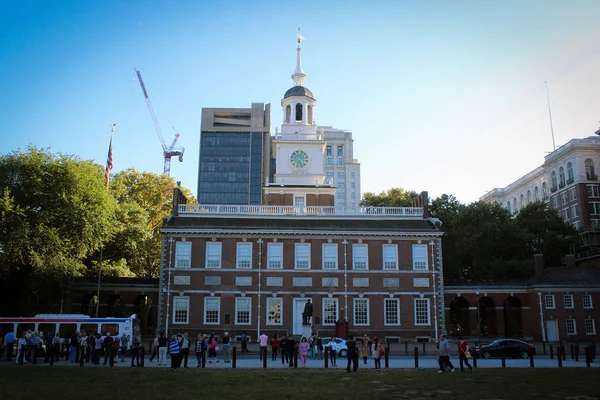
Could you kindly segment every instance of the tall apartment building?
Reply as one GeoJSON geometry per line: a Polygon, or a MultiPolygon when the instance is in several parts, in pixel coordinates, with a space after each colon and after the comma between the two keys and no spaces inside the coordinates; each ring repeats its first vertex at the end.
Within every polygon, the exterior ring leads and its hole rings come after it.
{"type": "Polygon", "coordinates": [[[260,205],[262,201],[262,187],[269,174],[270,165],[269,161],[270,147],[270,104],[253,103],[251,108],[203,108],[202,113],[197,200],[203,204],[217,204],[260,205]]]}

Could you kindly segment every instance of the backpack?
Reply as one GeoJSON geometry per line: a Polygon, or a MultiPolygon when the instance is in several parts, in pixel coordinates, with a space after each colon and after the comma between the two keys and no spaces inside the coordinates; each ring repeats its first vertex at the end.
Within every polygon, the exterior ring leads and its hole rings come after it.
{"type": "Polygon", "coordinates": [[[379,347],[379,353],[380,357],[383,357],[385,354],[385,350],[380,344],[379,347]]]}

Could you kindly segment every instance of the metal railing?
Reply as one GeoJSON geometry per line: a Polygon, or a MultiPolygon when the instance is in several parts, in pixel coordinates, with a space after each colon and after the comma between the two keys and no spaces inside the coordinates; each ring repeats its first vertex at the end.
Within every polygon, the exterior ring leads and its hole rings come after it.
{"type": "Polygon", "coordinates": [[[234,205],[215,205],[193,204],[180,204],[177,211],[181,214],[242,215],[264,215],[287,216],[325,215],[328,216],[353,216],[376,217],[384,216],[393,217],[423,217],[423,207],[332,207],[310,206],[288,206],[234,205]]]}

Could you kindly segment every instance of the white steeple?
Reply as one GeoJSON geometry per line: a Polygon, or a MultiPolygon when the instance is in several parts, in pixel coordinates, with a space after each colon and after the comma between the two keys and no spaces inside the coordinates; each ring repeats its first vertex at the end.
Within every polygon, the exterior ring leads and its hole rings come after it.
{"type": "Polygon", "coordinates": [[[295,86],[304,86],[304,79],[306,76],[304,73],[301,63],[301,42],[306,39],[300,34],[299,28],[297,34],[296,32],[298,46],[297,49],[297,63],[296,68],[294,72],[291,77],[293,80],[295,86]]]}

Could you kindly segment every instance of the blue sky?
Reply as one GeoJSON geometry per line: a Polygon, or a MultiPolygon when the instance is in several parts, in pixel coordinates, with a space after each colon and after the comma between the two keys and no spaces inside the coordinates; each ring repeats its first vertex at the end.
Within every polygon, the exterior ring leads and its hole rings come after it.
{"type": "Polygon", "coordinates": [[[160,174],[163,168],[162,152],[133,69],[140,69],[168,144],[176,132],[181,133],[180,144],[187,148],[184,163],[172,163],[171,174],[196,193],[201,109],[205,107],[249,107],[252,102],[272,103],[272,129],[281,124],[280,98],[292,84],[290,77],[295,65],[295,31],[299,25],[304,36],[303,65],[307,77],[305,84],[317,97],[316,123],[353,131],[356,157],[361,163],[363,193],[395,187],[429,191],[432,197],[451,192],[464,202],[473,202],[492,187],[502,187],[543,163],[543,156],[552,149],[544,82],[548,80],[557,146],[575,137],[589,137],[600,125],[600,2],[574,0],[369,1],[6,1],[0,3],[0,154],[31,144],[105,163],[111,123],[118,123],[114,139],[114,172],[131,167],[160,174]]]}

